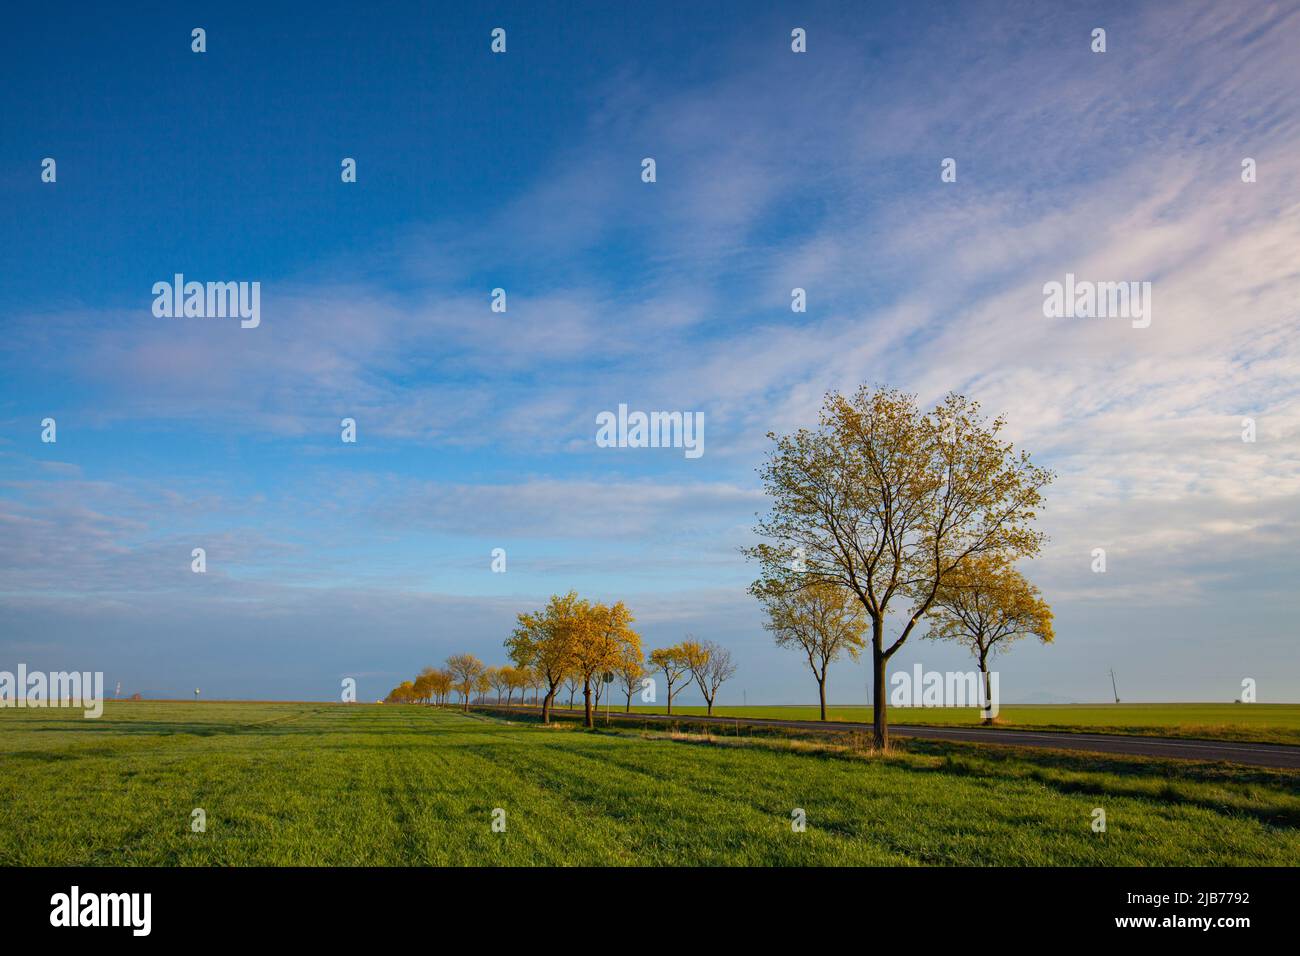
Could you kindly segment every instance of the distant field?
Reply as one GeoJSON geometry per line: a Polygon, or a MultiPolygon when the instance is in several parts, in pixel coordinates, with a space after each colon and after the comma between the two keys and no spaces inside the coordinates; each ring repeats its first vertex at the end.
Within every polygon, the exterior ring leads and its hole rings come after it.
{"type": "MultiPolygon", "coordinates": [[[[1009,705],[1000,708],[998,724],[1005,727],[1074,732],[1096,732],[1300,744],[1300,704],[1184,704],[1009,705]]],[[[980,723],[979,712],[974,708],[889,708],[889,720],[894,723],[940,726],[972,726],[980,723]]],[[[820,710],[815,706],[715,707],[715,715],[805,720],[818,720],[820,710]]],[[[870,722],[872,718],[870,706],[843,706],[827,708],[829,720],[870,722]]],[[[705,714],[704,706],[674,706],[674,713],[705,714]]],[[[633,706],[635,712],[665,713],[664,706],[633,706]]]]}
{"type": "Polygon", "coordinates": [[[0,865],[500,864],[924,865],[1295,865],[1300,863],[1300,787],[1294,774],[1227,767],[913,742],[894,757],[871,757],[772,742],[708,743],[640,732],[592,732],[503,721],[417,706],[110,702],[101,720],[85,720],[62,711],[0,709],[0,865]],[[1090,825],[1097,806],[1106,811],[1108,832],[1094,834],[1090,825]],[[206,810],[207,832],[190,832],[193,809],[206,810]],[[806,810],[807,832],[791,832],[791,812],[806,810]],[[491,832],[493,809],[505,809],[507,832],[491,832]]]}

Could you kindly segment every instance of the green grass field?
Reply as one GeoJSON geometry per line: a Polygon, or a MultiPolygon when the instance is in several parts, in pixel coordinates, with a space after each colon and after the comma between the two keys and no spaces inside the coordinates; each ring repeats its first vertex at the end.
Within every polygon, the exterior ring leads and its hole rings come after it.
{"type": "MultiPolygon", "coordinates": [[[[1300,745],[1300,704],[1171,704],[1010,705],[1001,707],[997,724],[1009,728],[1235,740],[1300,745]]],[[[892,723],[937,726],[975,726],[981,722],[976,708],[889,708],[889,718],[892,723]]],[[[820,712],[816,706],[715,707],[715,715],[803,720],[817,720],[820,712]]],[[[840,706],[828,708],[829,720],[871,722],[871,708],[864,706],[840,706]]],[[[705,707],[674,705],[674,713],[697,715],[705,713],[705,707]]],[[[632,707],[635,712],[665,713],[664,705],[632,707]]],[[[620,709],[626,698],[615,697],[612,709],[620,709]]]]}
{"type": "Polygon", "coordinates": [[[889,758],[818,749],[804,743],[686,740],[638,731],[584,732],[571,725],[554,729],[415,706],[111,702],[99,721],[51,710],[0,710],[0,865],[720,864],[1231,865],[1300,863],[1300,787],[1295,774],[1239,768],[914,742],[889,758]],[[807,831],[793,833],[790,814],[796,806],[807,812],[807,831]],[[190,832],[193,809],[206,811],[206,833],[190,832]],[[1091,831],[1095,807],[1107,812],[1107,833],[1091,831]],[[493,809],[506,810],[506,833],[491,831],[493,809]]]}

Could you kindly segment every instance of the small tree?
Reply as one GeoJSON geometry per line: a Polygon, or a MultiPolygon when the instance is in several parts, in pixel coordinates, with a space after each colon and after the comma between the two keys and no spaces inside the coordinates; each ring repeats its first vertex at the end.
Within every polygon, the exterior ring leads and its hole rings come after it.
{"type": "Polygon", "coordinates": [[[435,701],[441,705],[445,705],[453,688],[455,678],[449,670],[444,668],[434,670],[431,680],[431,684],[435,701]]]}
{"type": "Polygon", "coordinates": [[[668,647],[651,650],[650,659],[652,666],[664,674],[667,691],[667,712],[670,716],[675,685],[684,679],[689,680],[690,664],[681,645],[673,645],[668,647]]]}
{"type": "Polygon", "coordinates": [[[530,668],[533,676],[532,686],[547,689],[542,705],[543,722],[549,724],[552,704],[560,684],[576,670],[575,653],[579,643],[579,633],[586,625],[587,604],[572,591],[565,595],[552,596],[546,608],[538,612],[519,614],[517,626],[505,643],[511,657],[517,666],[530,668]]]}
{"type": "MultiPolygon", "coordinates": [[[[925,636],[930,639],[954,641],[967,647],[978,662],[986,705],[991,702],[991,686],[987,662],[991,657],[1008,650],[1012,643],[1024,637],[1036,637],[1045,645],[1054,641],[1053,613],[1038,589],[1026,580],[1021,573],[997,555],[983,555],[972,559],[960,570],[945,580],[928,615],[930,630],[925,636]]],[[[984,723],[992,723],[992,718],[986,716],[984,723]]]]}
{"type": "Polygon", "coordinates": [[[641,681],[650,673],[646,668],[639,647],[636,656],[626,658],[616,672],[626,693],[626,705],[625,712],[630,713],[633,694],[641,688],[641,681]]]}
{"type": "Polygon", "coordinates": [[[568,693],[568,709],[572,710],[577,691],[581,685],[581,683],[577,675],[571,675],[565,679],[564,685],[568,693]]]}
{"type": "Polygon", "coordinates": [[[414,683],[410,681],[404,681],[392,690],[386,699],[388,703],[409,703],[415,699],[415,692],[414,683]]]}
{"type": "Polygon", "coordinates": [[[430,701],[433,695],[433,689],[434,669],[431,667],[426,667],[420,673],[414,682],[415,699],[426,702],[430,701]]]}
{"type": "Polygon", "coordinates": [[[510,705],[513,692],[515,679],[513,666],[508,664],[497,667],[498,676],[501,682],[501,686],[497,689],[498,697],[498,703],[502,703],[501,696],[503,692],[505,696],[504,702],[506,706],[510,705]]]}
{"type": "Polygon", "coordinates": [[[581,626],[576,629],[577,638],[574,655],[575,669],[583,684],[585,724],[588,728],[594,727],[594,706],[604,690],[603,674],[615,671],[633,647],[639,652],[639,637],[630,625],[635,621],[628,608],[620,601],[611,606],[598,603],[584,607],[581,626]]]}
{"type": "Polygon", "coordinates": [[[487,674],[490,686],[496,691],[496,703],[501,704],[503,695],[509,686],[509,666],[503,667],[493,667],[488,669],[487,674]]]}
{"type": "Polygon", "coordinates": [[[681,645],[683,653],[695,681],[706,701],[708,715],[712,717],[715,698],[720,685],[735,674],[736,666],[729,650],[711,641],[697,642],[689,639],[681,645]]]}
{"type": "Polygon", "coordinates": [[[513,669],[515,689],[519,690],[521,701],[521,705],[526,705],[527,701],[527,691],[532,685],[535,678],[530,668],[516,665],[513,669]]]}
{"type": "Polygon", "coordinates": [[[462,694],[463,708],[468,711],[471,694],[477,689],[480,679],[484,674],[485,668],[482,662],[476,656],[468,654],[459,654],[448,658],[446,665],[453,678],[455,689],[462,694]]]}
{"type": "Polygon", "coordinates": [[[767,611],[768,620],[764,627],[772,632],[778,647],[799,650],[805,655],[819,687],[820,720],[827,720],[826,685],[829,665],[846,654],[856,662],[864,645],[867,621],[860,604],[852,593],[845,589],[821,583],[816,583],[788,594],[777,591],[757,592],[767,611]]]}

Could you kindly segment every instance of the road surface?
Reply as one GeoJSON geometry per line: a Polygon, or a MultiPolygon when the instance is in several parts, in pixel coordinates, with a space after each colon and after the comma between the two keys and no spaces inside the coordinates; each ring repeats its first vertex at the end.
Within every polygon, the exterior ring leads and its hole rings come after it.
{"type": "MultiPolygon", "coordinates": [[[[1062,732],[975,727],[941,727],[910,725],[890,725],[890,734],[897,737],[1090,752],[1097,753],[1207,761],[1221,761],[1279,769],[1300,770],[1300,746],[1128,735],[1062,732]]],[[[707,717],[695,715],[627,714],[611,711],[609,716],[614,719],[670,723],[677,722],[716,724],[722,727],[751,726],[800,729],[826,733],[871,732],[871,724],[845,721],[814,721],[735,717],[707,717]]],[[[488,709],[536,712],[536,707],[482,705],[488,709]]],[[[581,714],[580,710],[554,709],[557,714],[581,714]]]]}

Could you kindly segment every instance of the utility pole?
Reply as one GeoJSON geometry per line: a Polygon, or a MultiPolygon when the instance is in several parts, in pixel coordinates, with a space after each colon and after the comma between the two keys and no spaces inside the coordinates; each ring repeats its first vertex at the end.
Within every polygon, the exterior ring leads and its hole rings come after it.
{"type": "Polygon", "coordinates": [[[1114,671],[1111,668],[1110,673],[1112,681],[1112,685],[1115,703],[1118,704],[1121,702],[1118,693],[1114,671]]]}

